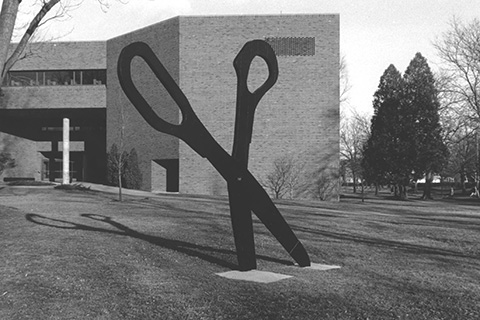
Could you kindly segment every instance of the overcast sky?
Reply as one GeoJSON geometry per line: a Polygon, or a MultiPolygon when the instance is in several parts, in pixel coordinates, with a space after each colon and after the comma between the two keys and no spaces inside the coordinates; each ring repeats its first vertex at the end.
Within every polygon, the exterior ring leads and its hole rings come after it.
{"type": "MultiPolygon", "coordinates": [[[[126,4],[110,0],[111,6],[103,11],[96,0],[84,0],[83,5],[70,13],[71,18],[65,21],[50,24],[49,32],[58,36],[60,41],[81,40],[105,40],[178,15],[261,14],[292,14],[303,13],[314,14],[335,13],[340,15],[341,54],[345,56],[352,88],[349,94],[349,104],[362,112],[372,113],[372,97],[378,85],[379,80],[385,69],[392,63],[403,73],[416,52],[421,52],[428,60],[431,67],[435,69],[436,58],[432,43],[435,39],[448,29],[448,24],[454,15],[464,21],[470,21],[474,18],[480,18],[480,0],[286,0],[123,0],[126,4]]],[[[23,1],[23,6],[29,1],[23,1]]]]}

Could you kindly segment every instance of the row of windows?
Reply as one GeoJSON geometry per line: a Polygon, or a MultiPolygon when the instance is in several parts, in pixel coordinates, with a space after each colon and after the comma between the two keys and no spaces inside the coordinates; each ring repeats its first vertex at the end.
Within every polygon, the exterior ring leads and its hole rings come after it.
{"type": "MultiPolygon", "coordinates": [[[[51,132],[60,131],[58,132],[63,131],[63,127],[42,127],[41,130],[51,132]]],[[[76,126],[72,127],[72,125],[69,129],[69,131],[75,131],[73,132],[79,131],[82,129],[78,126],[76,126]]]]}
{"type": "Polygon", "coordinates": [[[61,85],[106,85],[106,70],[52,70],[48,71],[10,71],[4,81],[3,86],[38,86],[61,85]]]}

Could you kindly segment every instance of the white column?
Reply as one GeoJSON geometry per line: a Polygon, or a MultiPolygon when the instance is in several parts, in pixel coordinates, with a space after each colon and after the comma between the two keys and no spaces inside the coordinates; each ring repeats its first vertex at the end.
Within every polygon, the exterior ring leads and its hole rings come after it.
{"type": "Polygon", "coordinates": [[[70,179],[69,170],[70,172],[69,163],[69,147],[70,143],[69,138],[70,128],[69,119],[64,117],[63,122],[63,177],[62,184],[68,184],[70,183],[70,179]]]}

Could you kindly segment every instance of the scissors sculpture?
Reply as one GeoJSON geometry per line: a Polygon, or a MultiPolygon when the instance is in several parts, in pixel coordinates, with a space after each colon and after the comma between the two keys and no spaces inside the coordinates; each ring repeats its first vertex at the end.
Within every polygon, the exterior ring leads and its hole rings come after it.
{"type": "Polygon", "coordinates": [[[232,155],[228,154],[211,135],[196,115],[185,95],[148,45],[142,42],[135,42],[123,48],[118,58],[117,72],[121,87],[130,101],[146,121],[157,131],[172,135],[181,139],[202,157],[207,159],[227,182],[232,225],[239,267],[241,271],[256,269],[255,249],[253,232],[252,211],[275,237],[300,267],[310,266],[310,259],[305,249],[293,232],[261,185],[248,170],[248,154],[252,135],[254,114],[256,107],[263,96],[276,82],[278,75],[278,65],[274,50],[263,40],[254,40],[246,43],[233,61],[237,76],[237,95],[233,150],[232,155]],[[137,89],[133,82],[131,74],[131,61],[136,56],[141,57],[147,64],[179,107],[183,119],[179,125],[167,122],[158,116],[137,89]],[[265,83],[252,93],[248,90],[247,79],[251,63],[256,56],[263,58],[268,65],[269,75],[265,83]]]}

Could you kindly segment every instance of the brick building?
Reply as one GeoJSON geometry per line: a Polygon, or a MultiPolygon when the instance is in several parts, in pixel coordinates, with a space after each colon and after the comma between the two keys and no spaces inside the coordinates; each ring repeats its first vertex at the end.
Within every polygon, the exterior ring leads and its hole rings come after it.
{"type": "Polygon", "coordinates": [[[106,45],[102,42],[72,42],[70,43],[37,43],[30,45],[28,58],[18,61],[2,86],[3,95],[0,99],[0,150],[11,153],[15,159],[17,166],[4,172],[4,179],[16,179],[21,178],[39,180],[54,180],[61,177],[62,169],[61,162],[63,118],[70,118],[70,136],[72,141],[70,149],[71,175],[77,180],[103,182],[105,166],[106,77],[106,60],[105,55],[106,45]]]}
{"type": "MultiPolygon", "coordinates": [[[[290,155],[303,167],[303,176],[310,180],[308,192],[317,192],[319,188],[327,188],[335,197],[339,160],[339,15],[279,15],[275,16],[205,16],[178,17],[102,42],[38,44],[38,53],[18,63],[12,72],[0,102],[1,130],[3,147],[15,155],[18,166],[4,173],[5,177],[31,177],[37,179],[47,179],[58,160],[61,121],[62,117],[71,118],[73,176],[79,180],[102,182],[105,176],[105,154],[113,143],[119,144],[120,131],[123,127],[125,150],[136,148],[143,177],[142,189],[156,191],[178,191],[182,193],[213,194],[226,194],[226,183],[209,163],[176,138],[155,131],[141,117],[122,92],[116,73],[118,57],[122,48],[135,41],[143,41],[151,47],[188,98],[197,115],[218,142],[230,153],[232,147],[236,97],[236,76],[232,61],[247,40],[263,39],[270,43],[277,55],[279,70],[278,82],[261,100],[256,110],[249,164],[250,171],[261,181],[272,171],[274,160],[290,155]],[[329,186],[314,183],[322,179],[329,182],[329,186]]],[[[142,60],[135,58],[132,65],[132,76],[141,93],[163,119],[178,124],[181,116],[176,105],[142,60]]],[[[257,57],[251,67],[248,84],[252,91],[264,82],[268,74],[265,62],[257,57]]]]}

